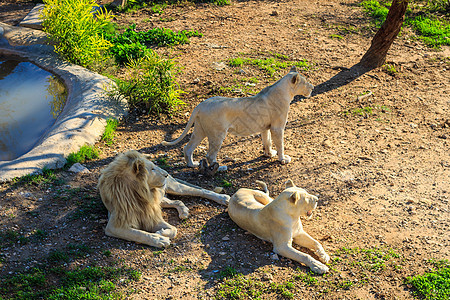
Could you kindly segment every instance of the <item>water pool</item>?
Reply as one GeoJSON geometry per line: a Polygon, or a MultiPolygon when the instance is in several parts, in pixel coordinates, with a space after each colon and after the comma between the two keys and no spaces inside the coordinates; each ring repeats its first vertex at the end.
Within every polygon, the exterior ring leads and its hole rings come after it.
{"type": "Polygon", "coordinates": [[[12,160],[30,151],[43,135],[53,124],[64,106],[66,95],[66,91],[64,85],[52,74],[29,62],[12,58],[0,56],[0,161],[7,161],[12,160]]]}

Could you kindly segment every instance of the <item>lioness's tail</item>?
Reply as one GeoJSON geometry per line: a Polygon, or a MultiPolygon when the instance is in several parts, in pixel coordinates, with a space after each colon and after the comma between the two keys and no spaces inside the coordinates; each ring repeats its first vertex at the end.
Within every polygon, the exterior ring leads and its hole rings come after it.
{"type": "Polygon", "coordinates": [[[192,126],[194,124],[195,118],[198,112],[198,107],[195,107],[191,115],[185,128],[180,137],[175,140],[171,141],[163,141],[161,145],[168,146],[174,145],[180,142],[187,134],[189,130],[192,126]]]}
{"type": "Polygon", "coordinates": [[[269,197],[269,191],[267,186],[265,182],[257,180],[255,181],[260,187],[261,188],[262,188],[265,194],[267,194],[269,197]]]}

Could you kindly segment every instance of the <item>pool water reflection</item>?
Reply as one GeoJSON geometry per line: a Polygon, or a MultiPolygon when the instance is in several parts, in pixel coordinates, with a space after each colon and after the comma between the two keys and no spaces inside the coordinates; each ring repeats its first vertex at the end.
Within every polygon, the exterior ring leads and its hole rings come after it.
{"type": "Polygon", "coordinates": [[[64,85],[52,74],[29,62],[4,57],[0,56],[0,161],[5,161],[12,160],[30,151],[43,135],[54,123],[57,117],[64,107],[66,96],[66,91],[64,85]]]}

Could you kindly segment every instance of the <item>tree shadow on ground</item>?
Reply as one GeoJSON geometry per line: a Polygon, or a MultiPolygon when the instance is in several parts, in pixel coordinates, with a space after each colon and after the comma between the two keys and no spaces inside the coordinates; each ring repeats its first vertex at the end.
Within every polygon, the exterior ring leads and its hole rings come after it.
{"type": "MultiPolygon", "coordinates": [[[[357,63],[350,68],[342,67],[337,67],[334,69],[340,69],[341,71],[328,80],[316,86],[315,87],[311,95],[311,97],[326,93],[333,90],[346,85],[350,83],[366,73],[372,69],[364,67],[359,63],[357,63]]],[[[298,102],[301,98],[299,97],[295,97],[293,103],[298,102]]]]}

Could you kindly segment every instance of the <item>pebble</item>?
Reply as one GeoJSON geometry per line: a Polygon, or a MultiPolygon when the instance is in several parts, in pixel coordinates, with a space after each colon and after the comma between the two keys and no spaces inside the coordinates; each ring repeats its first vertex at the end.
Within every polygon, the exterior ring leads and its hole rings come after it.
{"type": "Polygon", "coordinates": [[[223,187],[215,187],[213,191],[216,193],[222,193],[223,191],[223,187]]]}
{"type": "Polygon", "coordinates": [[[224,241],[228,241],[231,239],[227,236],[225,236],[221,239],[224,241]]]}
{"type": "Polygon", "coordinates": [[[279,260],[279,258],[277,254],[275,253],[276,254],[272,254],[270,258],[273,260],[279,260]]]}

